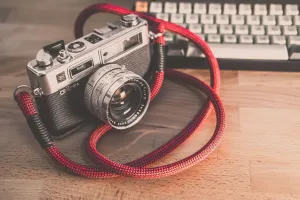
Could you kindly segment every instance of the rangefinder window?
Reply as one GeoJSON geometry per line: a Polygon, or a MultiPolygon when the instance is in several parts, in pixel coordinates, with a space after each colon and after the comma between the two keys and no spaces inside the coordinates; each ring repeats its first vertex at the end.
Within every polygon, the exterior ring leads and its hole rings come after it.
{"type": "Polygon", "coordinates": [[[141,33],[138,34],[133,36],[129,38],[124,41],[124,51],[128,50],[142,43],[142,39],[140,38],[142,38],[141,33]]]}
{"type": "Polygon", "coordinates": [[[88,61],[71,69],[70,72],[71,78],[72,78],[86,70],[93,66],[93,61],[91,60],[88,61]]]}

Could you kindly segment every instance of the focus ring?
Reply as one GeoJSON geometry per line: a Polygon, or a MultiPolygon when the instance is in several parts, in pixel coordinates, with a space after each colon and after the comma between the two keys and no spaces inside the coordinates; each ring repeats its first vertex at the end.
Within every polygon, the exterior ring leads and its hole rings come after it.
{"type": "Polygon", "coordinates": [[[110,87],[111,87],[114,77],[118,76],[119,73],[123,73],[121,69],[116,69],[107,73],[99,79],[99,80],[93,89],[92,97],[91,100],[91,104],[92,112],[99,118],[103,121],[106,121],[106,119],[104,115],[102,113],[103,109],[104,109],[102,104],[103,100],[103,95],[105,95],[110,87]]]}
{"type": "Polygon", "coordinates": [[[84,94],[85,104],[88,109],[92,114],[93,112],[93,110],[91,106],[92,105],[92,101],[91,97],[92,97],[94,91],[93,90],[98,82],[99,81],[100,81],[103,76],[107,73],[111,71],[116,69],[120,69],[121,68],[120,65],[114,64],[109,64],[111,65],[107,65],[103,67],[102,67],[95,72],[89,79],[86,85],[86,86],[84,94]]]}

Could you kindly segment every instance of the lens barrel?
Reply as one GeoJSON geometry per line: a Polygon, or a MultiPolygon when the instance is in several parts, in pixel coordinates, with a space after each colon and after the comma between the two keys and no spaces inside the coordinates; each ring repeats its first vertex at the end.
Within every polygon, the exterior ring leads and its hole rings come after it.
{"type": "Polygon", "coordinates": [[[146,112],[150,102],[150,88],[147,82],[141,77],[133,72],[132,72],[117,64],[108,64],[98,69],[89,79],[86,85],[84,93],[85,104],[89,111],[98,118],[103,121],[110,124],[113,128],[122,130],[131,127],[140,121],[146,112]]]}

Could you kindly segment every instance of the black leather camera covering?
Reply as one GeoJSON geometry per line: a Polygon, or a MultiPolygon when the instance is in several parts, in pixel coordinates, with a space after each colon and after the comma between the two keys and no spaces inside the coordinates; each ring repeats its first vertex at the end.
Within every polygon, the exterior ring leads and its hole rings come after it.
{"type": "MultiPolygon", "coordinates": [[[[63,137],[66,133],[70,133],[75,130],[82,125],[89,123],[104,123],[92,116],[85,107],[84,100],[84,91],[85,85],[89,77],[87,77],[78,81],[79,86],[66,93],[62,95],[60,93],[61,90],[54,93],[50,95],[45,95],[39,98],[36,98],[37,105],[42,119],[49,131],[52,136],[57,137],[63,137]]],[[[128,70],[132,71],[141,76],[144,77],[148,71],[150,67],[151,56],[150,55],[150,44],[143,47],[120,59],[115,62],[120,65],[125,65],[128,70]]]]}
{"type": "Polygon", "coordinates": [[[84,86],[87,80],[85,79],[78,82],[79,86],[68,92],[62,95],[60,94],[60,90],[50,95],[46,95],[36,99],[37,105],[38,105],[38,109],[42,119],[46,126],[49,130],[50,134],[57,137],[62,135],[79,126],[84,124],[87,119],[92,117],[87,113],[87,111],[84,107],[84,100],[83,94],[84,86]]]}

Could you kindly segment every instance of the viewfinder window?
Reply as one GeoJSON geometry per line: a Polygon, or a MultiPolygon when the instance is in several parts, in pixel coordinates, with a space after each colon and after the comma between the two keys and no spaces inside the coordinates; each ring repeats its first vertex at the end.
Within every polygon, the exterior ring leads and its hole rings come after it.
{"type": "Polygon", "coordinates": [[[129,38],[124,41],[124,51],[128,50],[142,43],[141,39],[142,37],[141,38],[141,33],[138,34],[133,36],[129,38]]]}
{"type": "Polygon", "coordinates": [[[77,75],[90,68],[93,67],[93,61],[91,60],[89,61],[88,61],[71,69],[70,71],[71,77],[72,78],[77,75]]]}

